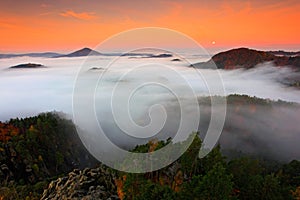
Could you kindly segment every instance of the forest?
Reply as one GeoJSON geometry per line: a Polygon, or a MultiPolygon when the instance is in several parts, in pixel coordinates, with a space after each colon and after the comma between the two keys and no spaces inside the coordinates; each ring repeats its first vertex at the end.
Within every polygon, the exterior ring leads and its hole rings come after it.
{"type": "MultiPolygon", "coordinates": [[[[300,161],[296,160],[284,161],[267,158],[240,152],[232,153],[232,156],[225,155],[221,144],[217,145],[206,157],[199,159],[198,153],[202,143],[198,133],[191,134],[194,138],[192,143],[186,152],[176,161],[170,165],[157,171],[139,174],[126,173],[105,167],[90,155],[81,142],[76,132],[76,128],[72,121],[67,119],[62,113],[53,112],[49,113],[43,113],[37,116],[20,119],[18,118],[0,123],[0,199],[39,199],[44,195],[50,193],[62,194],[63,191],[51,190],[54,182],[69,175],[75,170],[80,174],[100,166],[105,172],[105,176],[110,176],[109,180],[113,179],[112,185],[108,189],[120,199],[128,200],[157,199],[202,199],[206,200],[225,199],[300,199],[300,161]]],[[[152,140],[145,144],[141,144],[132,149],[132,152],[152,152],[159,149],[168,144],[180,146],[180,142],[173,144],[170,138],[165,140],[152,140]]],[[[91,187],[96,188],[100,180],[81,183],[82,179],[76,179],[78,183],[74,192],[80,191],[75,199],[81,199],[85,197],[85,190],[89,191],[91,187]]],[[[230,102],[235,101],[250,104],[269,104],[270,102],[244,96],[232,96],[230,102]]],[[[276,104],[284,104],[282,101],[276,104]]]]}

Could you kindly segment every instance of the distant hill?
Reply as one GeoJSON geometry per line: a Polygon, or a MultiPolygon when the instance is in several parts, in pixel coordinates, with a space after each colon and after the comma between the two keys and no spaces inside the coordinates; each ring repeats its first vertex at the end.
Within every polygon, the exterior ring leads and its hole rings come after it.
{"type": "Polygon", "coordinates": [[[7,58],[22,57],[43,57],[47,58],[56,57],[60,56],[62,54],[51,52],[46,52],[44,53],[35,53],[19,54],[0,54],[0,59],[7,58]]]}
{"type": "Polygon", "coordinates": [[[75,57],[90,56],[98,56],[102,55],[102,54],[89,48],[84,48],[79,50],[78,50],[69,54],[57,56],[55,57],[75,57]]]}
{"type": "Polygon", "coordinates": [[[45,68],[45,66],[41,64],[28,63],[26,64],[21,64],[14,66],[10,67],[10,69],[22,69],[37,68],[45,68]]]}
{"type": "MultiPolygon", "coordinates": [[[[231,69],[244,68],[249,69],[254,67],[258,64],[271,61],[277,66],[289,66],[293,67],[300,68],[300,56],[289,56],[283,55],[279,56],[272,52],[265,51],[261,51],[245,48],[237,48],[239,49],[234,49],[216,54],[209,61],[200,63],[193,64],[192,66],[199,68],[211,68],[214,66],[213,63],[214,62],[218,69],[231,69]]],[[[291,53],[285,53],[291,55],[291,53]]],[[[280,53],[283,54],[285,52],[280,53]]]]}
{"type": "Polygon", "coordinates": [[[271,53],[277,56],[300,56],[300,51],[294,52],[288,52],[281,50],[277,50],[279,51],[268,51],[266,52],[271,53]]]}
{"type": "Polygon", "coordinates": [[[6,58],[23,57],[38,57],[51,58],[68,57],[74,57],[91,56],[95,56],[104,55],[100,53],[89,48],[84,48],[79,50],[78,50],[74,52],[67,54],[63,54],[51,52],[39,53],[18,54],[0,54],[0,59],[6,58]]]}

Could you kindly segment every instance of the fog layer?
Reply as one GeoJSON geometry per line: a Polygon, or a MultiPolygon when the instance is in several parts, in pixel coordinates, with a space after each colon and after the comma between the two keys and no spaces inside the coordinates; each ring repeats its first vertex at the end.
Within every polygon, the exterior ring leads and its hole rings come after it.
{"type": "MultiPolygon", "coordinates": [[[[189,122],[193,123],[193,117],[194,108],[189,106],[190,94],[184,93],[187,86],[191,88],[197,98],[213,95],[224,95],[221,93],[208,90],[206,78],[210,84],[214,83],[215,74],[219,73],[224,85],[225,95],[236,94],[245,94],[273,100],[281,100],[293,102],[300,102],[300,91],[292,87],[288,87],[282,83],[285,78],[297,73],[288,68],[274,68],[270,62],[249,70],[234,70],[230,71],[205,69],[196,71],[185,62],[172,62],[172,58],[147,58],[145,62],[149,65],[147,69],[139,71],[138,75],[126,75],[135,61],[141,62],[141,58],[131,58],[125,57],[118,61],[115,67],[106,69],[112,58],[103,56],[96,56],[84,63],[91,70],[86,70],[87,88],[90,80],[94,80],[102,77],[95,90],[95,113],[102,124],[109,138],[115,143],[125,148],[131,145],[146,141],[151,138],[146,137],[150,135],[154,138],[166,139],[168,137],[173,137],[179,126],[181,115],[179,107],[184,106],[190,114],[189,122]],[[142,140],[124,134],[114,122],[110,105],[110,94],[117,82],[123,89],[115,101],[116,106],[127,100],[120,97],[130,91],[129,87],[140,86],[145,80],[160,84],[155,84],[139,88],[133,96],[129,103],[130,107],[130,115],[135,123],[141,126],[146,126],[151,122],[151,117],[165,122],[157,134],[148,132],[138,135],[144,137],[142,140]],[[173,76],[169,73],[159,69],[160,64],[180,72],[178,76],[173,76]],[[149,108],[157,104],[164,107],[163,112],[153,112],[153,115],[149,116],[149,108]],[[183,105],[178,105],[177,97],[185,99],[183,105]],[[179,91],[177,95],[173,91],[179,91]],[[166,113],[166,118],[162,117],[166,113]],[[155,66],[151,67],[153,62],[155,66]]],[[[77,79],[77,74],[86,58],[36,58],[23,57],[11,59],[0,59],[0,88],[1,92],[0,107],[0,120],[5,121],[11,118],[31,116],[43,112],[55,110],[65,112],[71,117],[73,113],[72,107],[74,83],[77,79]],[[7,69],[11,66],[28,62],[43,64],[47,68],[39,69],[7,69]]],[[[300,158],[297,142],[300,138],[300,126],[299,109],[294,107],[278,106],[267,108],[261,105],[256,107],[254,113],[246,106],[241,105],[237,113],[237,105],[229,105],[224,129],[220,141],[225,148],[241,149],[246,152],[267,154],[285,159],[300,158]]],[[[209,110],[210,106],[200,105],[201,116],[199,130],[204,134],[210,115],[204,110],[209,110]]],[[[156,132],[158,127],[153,127],[152,131],[156,132]]],[[[122,112],[116,113],[122,115],[122,112]]]]}

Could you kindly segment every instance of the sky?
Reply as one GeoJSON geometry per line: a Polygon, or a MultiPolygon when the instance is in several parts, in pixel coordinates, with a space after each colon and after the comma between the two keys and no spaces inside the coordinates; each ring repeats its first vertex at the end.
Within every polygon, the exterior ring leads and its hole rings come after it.
{"type": "Polygon", "coordinates": [[[222,50],[241,46],[259,49],[270,49],[299,50],[300,40],[300,27],[298,23],[300,16],[300,3],[296,0],[279,1],[275,0],[265,0],[241,1],[237,0],[219,1],[214,0],[210,1],[190,0],[185,1],[175,0],[160,0],[146,1],[134,0],[130,1],[116,0],[112,1],[92,0],[28,0],[24,1],[6,0],[0,0],[0,53],[15,53],[49,51],[67,52],[86,47],[93,48],[111,36],[130,29],[146,27],[160,27],[172,29],[187,35],[206,48],[222,50]]]}

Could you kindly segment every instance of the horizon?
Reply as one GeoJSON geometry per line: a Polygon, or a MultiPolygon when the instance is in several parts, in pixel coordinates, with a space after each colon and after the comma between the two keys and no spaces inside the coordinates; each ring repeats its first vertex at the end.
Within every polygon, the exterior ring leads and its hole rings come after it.
{"type": "MultiPolygon", "coordinates": [[[[292,52],[296,52],[300,51],[300,48],[288,48],[290,47],[282,48],[262,47],[260,48],[244,46],[237,46],[233,47],[222,47],[216,48],[218,47],[210,48],[205,48],[205,50],[207,50],[209,54],[214,55],[218,53],[223,52],[234,49],[245,48],[261,51],[277,51],[292,52]]],[[[2,55],[9,54],[17,54],[15,55],[22,54],[41,53],[50,53],[67,54],[75,52],[86,48],[102,53],[103,52],[98,50],[98,49],[90,47],[91,46],[81,46],[83,47],[78,47],[74,49],[56,51],[54,50],[42,50],[32,51],[30,50],[26,51],[2,52],[0,49],[0,54],[4,54],[2,55]]],[[[102,51],[105,53],[121,53],[122,51],[122,49],[110,49],[112,50],[108,50],[102,51]]],[[[182,50],[194,50],[191,48],[182,48],[182,50]]]]}

